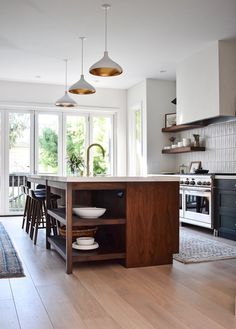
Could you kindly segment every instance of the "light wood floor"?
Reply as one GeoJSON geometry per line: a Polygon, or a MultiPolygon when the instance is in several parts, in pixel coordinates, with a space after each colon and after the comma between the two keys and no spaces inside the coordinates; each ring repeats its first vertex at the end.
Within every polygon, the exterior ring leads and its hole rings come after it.
{"type": "MultiPolygon", "coordinates": [[[[236,293],[236,259],[196,264],[185,265],[175,261],[173,266],[166,266],[132,269],[126,269],[119,264],[103,263],[80,265],[74,271],[74,275],[65,275],[64,261],[53,251],[46,251],[44,247],[44,231],[40,235],[38,245],[34,246],[27,234],[21,228],[21,218],[14,219],[0,219],[9,233],[23,262],[26,278],[0,279],[0,329],[7,329],[116,329],[189,329],[231,329],[236,328],[236,318],[234,314],[234,300],[236,293]]],[[[236,245],[235,241],[229,243],[236,245]]]]}

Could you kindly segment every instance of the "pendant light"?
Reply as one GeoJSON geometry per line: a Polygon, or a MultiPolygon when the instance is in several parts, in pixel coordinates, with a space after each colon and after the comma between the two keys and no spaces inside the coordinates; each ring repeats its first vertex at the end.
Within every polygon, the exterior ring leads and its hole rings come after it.
{"type": "Polygon", "coordinates": [[[55,105],[57,106],[64,107],[72,107],[77,106],[77,103],[68,95],[67,86],[67,67],[68,59],[63,60],[65,61],[65,95],[56,101],[55,105]]]}
{"type": "Polygon", "coordinates": [[[80,80],[70,87],[69,92],[71,93],[83,95],[88,94],[92,94],[96,92],[95,88],[91,85],[84,79],[83,68],[83,43],[85,39],[85,37],[80,37],[82,45],[82,52],[81,69],[81,75],[80,80]]]}
{"type": "Polygon", "coordinates": [[[108,77],[120,75],[123,71],[123,70],[120,65],[115,62],[108,56],[107,43],[107,14],[108,8],[109,10],[111,6],[108,4],[103,4],[102,7],[105,11],[105,49],[103,58],[90,67],[89,72],[92,74],[97,76],[108,77]]]}

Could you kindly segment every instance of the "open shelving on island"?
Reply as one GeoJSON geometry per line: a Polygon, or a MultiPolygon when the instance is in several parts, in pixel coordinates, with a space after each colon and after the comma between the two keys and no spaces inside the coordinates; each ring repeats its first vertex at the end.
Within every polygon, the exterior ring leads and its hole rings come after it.
{"type": "MultiPolygon", "coordinates": [[[[102,217],[96,218],[90,218],[84,219],[79,217],[73,214],[72,219],[72,225],[75,226],[90,226],[111,225],[119,225],[127,223],[125,218],[112,218],[109,216],[103,215],[102,217]]],[[[49,209],[48,211],[48,215],[49,215],[57,220],[64,225],[66,225],[66,208],[58,208],[56,209],[49,209]]]]}
{"type": "MultiPolygon", "coordinates": [[[[81,262],[90,261],[103,260],[120,259],[124,259],[125,257],[125,252],[121,249],[122,250],[117,249],[114,247],[100,243],[100,245],[98,249],[85,251],[85,250],[81,251],[72,249],[72,262],[81,262]]],[[[66,239],[60,236],[51,236],[47,238],[50,243],[62,257],[62,258],[66,260],[66,239]]]]}

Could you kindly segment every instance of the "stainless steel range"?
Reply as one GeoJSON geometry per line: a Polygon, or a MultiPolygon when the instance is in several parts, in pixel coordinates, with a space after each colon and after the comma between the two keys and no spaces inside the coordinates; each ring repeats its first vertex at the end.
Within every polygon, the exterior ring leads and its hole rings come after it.
{"type": "Polygon", "coordinates": [[[214,175],[192,175],[180,175],[180,221],[182,222],[209,228],[213,228],[212,204],[213,196],[213,185],[214,175]]]}

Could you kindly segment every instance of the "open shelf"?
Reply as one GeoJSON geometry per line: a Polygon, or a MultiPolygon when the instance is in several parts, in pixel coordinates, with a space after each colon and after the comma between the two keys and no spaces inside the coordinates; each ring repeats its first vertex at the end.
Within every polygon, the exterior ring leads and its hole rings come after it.
{"type": "MultiPolygon", "coordinates": [[[[85,251],[81,251],[73,249],[72,252],[72,262],[77,262],[94,261],[98,260],[119,259],[123,259],[125,258],[125,254],[126,253],[121,250],[117,250],[114,248],[100,244],[99,248],[95,250],[85,251]]],[[[66,259],[66,240],[63,238],[59,236],[51,236],[47,238],[49,243],[51,244],[64,259],[66,259]]]]}
{"type": "Polygon", "coordinates": [[[179,147],[168,149],[163,149],[162,152],[164,154],[170,154],[185,153],[190,152],[205,151],[205,147],[185,146],[187,147],[179,147]]]}
{"type": "MultiPolygon", "coordinates": [[[[105,215],[101,217],[97,218],[89,219],[78,218],[80,217],[73,215],[73,226],[90,226],[109,225],[118,225],[127,223],[125,218],[114,218],[108,217],[105,215]]],[[[49,215],[54,218],[60,222],[64,225],[66,225],[66,213],[65,208],[57,208],[59,209],[48,210],[48,215],[49,215]]]]}
{"type": "Polygon", "coordinates": [[[162,132],[179,132],[192,129],[201,128],[205,126],[204,124],[184,124],[182,125],[175,125],[170,127],[164,128],[162,128],[162,132]]]}

